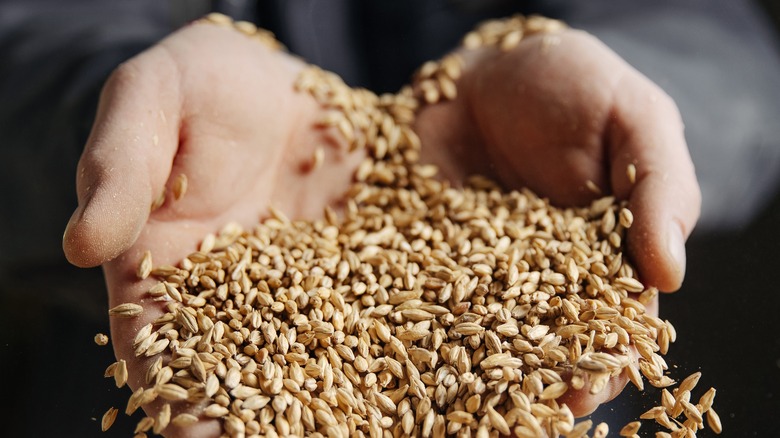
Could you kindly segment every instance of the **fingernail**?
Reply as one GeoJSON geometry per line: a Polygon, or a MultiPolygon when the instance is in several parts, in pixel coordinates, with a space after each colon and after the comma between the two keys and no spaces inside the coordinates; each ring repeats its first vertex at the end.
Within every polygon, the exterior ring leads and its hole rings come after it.
{"type": "Polygon", "coordinates": [[[667,249],[669,255],[675,264],[675,267],[679,274],[680,280],[684,276],[686,268],[686,256],[685,239],[683,235],[682,230],[678,223],[671,221],[667,239],[667,249]]]}

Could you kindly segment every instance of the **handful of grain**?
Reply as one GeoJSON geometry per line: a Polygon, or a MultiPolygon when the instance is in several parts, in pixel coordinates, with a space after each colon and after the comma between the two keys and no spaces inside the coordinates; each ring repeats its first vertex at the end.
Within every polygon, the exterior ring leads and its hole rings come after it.
{"type": "MultiPolygon", "coordinates": [[[[174,266],[151,267],[151,253],[139,264],[139,277],[152,276],[161,280],[148,291],[168,312],[140,330],[132,342],[137,356],[156,357],[146,374],[146,386],[137,389],[128,400],[127,415],[159,397],[167,402],[157,416],[144,418],[136,427],[137,436],[161,432],[171,423],[183,428],[204,416],[221,420],[225,436],[371,436],[584,437],[592,430],[591,421],[577,422],[561,397],[570,389],[599,393],[610,378],[625,372],[640,390],[646,381],[663,389],[674,384],[663,358],[675,336],[673,325],[644,311],[657,292],[642,285],[624,254],[624,235],[634,219],[625,204],[607,196],[584,208],[557,208],[528,190],[506,192],[486,177],[474,177],[460,189],[436,178],[437,168],[418,163],[420,141],[410,126],[419,106],[455,97],[461,62],[457,54],[422,66],[413,84],[390,96],[349,88],[337,76],[313,67],[303,72],[296,86],[332,110],[322,124],[335,127],[354,148],[366,148],[368,156],[358,168],[342,216],[327,208],[321,221],[292,221],[271,207],[270,217],[250,231],[232,223],[204,239],[199,249],[174,266]],[[199,408],[171,418],[171,402],[188,402],[199,408]]],[[[672,392],[664,389],[661,404],[642,415],[668,428],[674,437],[693,436],[706,420],[717,433],[721,426],[712,405],[715,390],[711,388],[695,405],[689,399],[699,376],[695,373],[672,392]]],[[[509,51],[524,35],[558,29],[562,23],[535,17],[487,22],[464,39],[465,48],[492,45],[509,51]]],[[[139,307],[125,303],[111,312],[114,317],[134,317],[139,307]]],[[[106,371],[124,385],[126,373],[123,361],[106,371]]],[[[635,437],[641,423],[631,422],[619,434],[635,437]]],[[[117,411],[112,407],[101,422],[105,431],[113,422],[117,411]]],[[[606,423],[595,427],[592,436],[607,436],[606,423]]],[[[251,35],[256,29],[239,23],[236,28],[251,35]]],[[[222,16],[209,16],[209,22],[229,24],[222,16]]]]}

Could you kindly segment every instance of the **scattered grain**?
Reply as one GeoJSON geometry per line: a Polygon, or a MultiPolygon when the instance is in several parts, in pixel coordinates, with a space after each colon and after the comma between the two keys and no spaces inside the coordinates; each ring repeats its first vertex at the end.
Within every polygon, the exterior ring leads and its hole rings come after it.
{"type": "Polygon", "coordinates": [[[114,407],[110,407],[104,414],[101,421],[101,428],[103,432],[107,431],[111,427],[115,421],[116,417],[118,413],[118,409],[114,407]]]}
{"type": "Polygon", "coordinates": [[[104,346],[108,344],[109,340],[108,336],[102,333],[99,333],[95,335],[94,340],[95,343],[100,346],[104,346]]]}
{"type": "Polygon", "coordinates": [[[128,373],[126,361],[124,359],[120,359],[116,364],[116,366],[113,371],[113,375],[117,389],[122,387],[126,384],[128,377],[128,373]]]}
{"type": "Polygon", "coordinates": [[[623,437],[630,437],[636,434],[639,430],[641,426],[640,421],[632,421],[625,426],[620,430],[619,435],[623,437]]]}

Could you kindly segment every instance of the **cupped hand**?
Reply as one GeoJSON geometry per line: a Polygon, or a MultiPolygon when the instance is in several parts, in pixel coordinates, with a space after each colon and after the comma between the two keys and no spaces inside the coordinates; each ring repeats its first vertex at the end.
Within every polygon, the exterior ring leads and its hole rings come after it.
{"type": "MultiPolygon", "coordinates": [[[[103,265],[111,307],[126,302],[142,302],[146,311],[135,319],[111,318],[111,333],[117,358],[127,360],[132,389],[145,385],[146,357],[135,358],[131,341],[138,329],[162,314],[161,304],[145,298],[153,280],[139,281],[136,272],[144,251],[151,250],[154,265],[177,264],[180,259],[196,250],[201,239],[231,221],[251,227],[274,206],[294,217],[316,217],[347,190],[353,170],[361,158],[359,153],[348,154],[338,138],[316,126],[324,112],[309,94],[294,92],[293,83],[306,64],[282,52],[276,51],[231,29],[196,23],[175,33],[143,53],[123,64],[111,75],[103,90],[95,123],[78,166],[77,188],[79,203],[67,227],[62,245],[69,262],[84,267],[103,265]],[[313,170],[306,168],[318,146],[325,151],[325,165],[313,170]],[[187,191],[177,200],[174,195],[173,182],[182,174],[187,176],[187,191]],[[151,208],[162,194],[166,201],[158,208],[151,208]]],[[[217,423],[200,423],[204,436],[219,435],[217,423]]],[[[180,432],[170,426],[165,436],[175,436],[180,432]]]]}
{"type": "MultiPolygon", "coordinates": [[[[203,236],[234,220],[252,227],[271,204],[294,217],[312,218],[343,195],[361,155],[347,153],[317,125],[323,111],[311,96],[293,92],[293,84],[304,63],[228,29],[193,24],[121,66],[105,85],[92,134],[79,164],[77,187],[80,203],[68,225],[63,242],[67,258],[77,266],[104,266],[111,305],[141,301],[153,281],[137,281],[136,269],[144,251],[152,250],[155,265],[175,263],[196,248],[203,236]],[[325,146],[327,164],[310,173],[302,170],[317,146],[325,146]],[[174,180],[186,174],[189,188],[181,199],[173,199],[174,180]],[[162,193],[167,197],[161,207],[151,209],[162,193]]],[[[589,180],[606,192],[628,200],[636,218],[627,238],[631,256],[645,283],[669,291],[679,288],[685,269],[684,241],[698,219],[699,192],[676,106],[661,90],[591,36],[576,30],[529,38],[506,54],[490,48],[464,52],[467,62],[457,100],[423,108],[415,127],[423,140],[423,158],[440,165],[444,177],[457,181],[474,172],[496,177],[510,187],[526,186],[560,205],[581,205],[597,196],[586,188],[589,180]],[[630,183],[625,170],[630,162],[637,167],[636,184],[630,183]]],[[[138,329],[163,313],[158,303],[146,300],[143,316],[133,319],[111,318],[113,338],[131,340],[138,329]]],[[[582,416],[620,392],[628,379],[615,378],[603,393],[594,397],[581,393],[567,395],[572,412],[582,416]]],[[[146,358],[136,358],[129,342],[114,343],[117,358],[128,360],[131,389],[145,385],[146,358]]],[[[187,436],[219,435],[219,425],[214,421],[187,428],[187,436]]],[[[170,426],[164,435],[177,436],[185,432],[170,426]]]]}
{"type": "MultiPolygon", "coordinates": [[[[424,144],[423,159],[439,164],[443,177],[458,181],[473,173],[491,176],[510,188],[527,187],[559,206],[581,206],[602,195],[612,195],[628,201],[635,223],[628,231],[627,242],[630,258],[645,285],[658,287],[662,291],[676,291],[681,285],[685,270],[685,242],[699,217],[700,191],[685,140],[680,114],[673,100],[656,85],[633,68],[596,38],[582,31],[565,30],[553,33],[529,36],[507,53],[493,47],[460,51],[466,62],[463,74],[457,83],[459,95],[455,100],[425,107],[418,116],[416,128],[424,144]],[[630,163],[636,167],[635,183],[630,181],[626,171],[630,163]],[[600,189],[600,195],[592,190],[593,184],[600,189]]],[[[614,398],[625,386],[627,377],[613,378],[606,390],[594,397],[584,392],[566,395],[572,411],[579,415],[590,413],[600,404],[614,398]]],[[[655,302],[648,311],[658,312],[655,302]]]]}

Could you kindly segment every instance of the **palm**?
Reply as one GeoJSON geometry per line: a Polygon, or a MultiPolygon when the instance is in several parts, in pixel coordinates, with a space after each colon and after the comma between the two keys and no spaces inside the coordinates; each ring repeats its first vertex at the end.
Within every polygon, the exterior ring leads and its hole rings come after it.
{"type": "MultiPolygon", "coordinates": [[[[125,126],[132,126],[139,131],[121,130],[120,146],[87,148],[79,166],[89,175],[106,173],[106,154],[126,154],[126,159],[112,164],[109,171],[124,172],[122,180],[94,182],[92,175],[79,182],[82,198],[110,191],[121,216],[110,230],[121,237],[107,240],[117,248],[92,248],[87,241],[76,245],[84,264],[105,261],[113,250],[122,254],[104,264],[110,307],[125,302],[141,302],[146,309],[141,317],[133,319],[112,318],[111,335],[116,339],[132,339],[139,328],[162,314],[161,304],[145,298],[153,280],[137,281],[137,267],[144,251],[151,250],[154,265],[174,264],[196,249],[204,236],[233,221],[250,228],[274,206],[292,217],[313,218],[345,192],[350,180],[350,172],[359,156],[346,153],[337,139],[316,126],[324,112],[311,96],[294,92],[293,84],[304,64],[283,53],[272,50],[233,31],[210,26],[192,26],[177,33],[120,68],[106,85],[92,143],[108,143],[101,130],[124,111],[142,118],[136,123],[124,119],[125,126]],[[310,172],[305,168],[317,147],[325,149],[326,165],[310,172]],[[187,191],[178,199],[174,198],[173,181],[182,174],[187,176],[187,191]],[[161,192],[167,196],[164,204],[149,213],[151,205],[161,192]]],[[[128,361],[131,387],[144,386],[145,357],[135,358],[131,342],[115,342],[117,357],[128,361]]],[[[89,227],[89,206],[83,214],[89,227]]],[[[85,230],[74,229],[68,231],[74,236],[85,230]]]]}
{"type": "Polygon", "coordinates": [[[640,83],[640,76],[614,54],[591,38],[579,32],[571,31],[547,40],[542,36],[532,37],[508,53],[499,53],[492,49],[465,53],[467,68],[461,83],[461,97],[447,105],[427,109],[421,116],[418,128],[432,138],[435,145],[444,136],[439,126],[458,126],[460,130],[446,135],[447,146],[429,147],[430,159],[441,163],[445,171],[456,178],[476,172],[492,175],[510,187],[528,187],[561,205],[581,204],[595,195],[585,189],[586,181],[591,180],[606,191],[611,191],[608,159],[610,139],[606,137],[613,119],[617,84],[624,78],[643,92],[663,94],[651,86],[650,82],[640,83]],[[453,149],[471,159],[463,160],[452,156],[453,149]],[[451,119],[463,119],[460,124],[451,119]]]}
{"type": "MultiPolygon", "coordinates": [[[[671,100],[657,87],[594,38],[577,31],[568,31],[551,37],[533,36],[506,54],[489,48],[465,53],[466,68],[459,82],[459,97],[453,101],[424,108],[415,125],[424,143],[423,158],[440,166],[443,176],[457,182],[474,173],[491,176],[509,188],[527,187],[562,207],[583,205],[599,196],[587,181],[594,183],[603,195],[612,194],[628,201],[638,220],[627,236],[631,255],[646,283],[671,291],[679,286],[679,273],[668,273],[668,260],[662,260],[664,230],[679,198],[692,201],[681,213],[680,222],[686,225],[696,221],[698,193],[684,142],[678,114],[671,100]],[[640,170],[636,186],[628,180],[627,166],[635,163],[640,170]],[[684,181],[678,185],[662,186],[670,179],[684,181]],[[636,127],[646,122],[645,131],[636,127]]],[[[612,379],[609,389],[595,396],[579,393],[567,393],[567,402],[576,414],[586,414],[621,391],[628,378],[612,379]]],[[[657,313],[656,302],[648,311],[657,313]]]]}
{"type": "Polygon", "coordinates": [[[459,84],[460,94],[456,100],[424,109],[418,118],[417,129],[426,145],[425,158],[440,165],[445,176],[457,181],[474,172],[492,176],[511,188],[527,187],[561,206],[583,205],[598,195],[588,188],[590,180],[604,195],[609,194],[628,200],[637,220],[629,233],[629,248],[645,281],[667,292],[678,289],[684,273],[684,241],[698,218],[700,197],[694,171],[688,152],[678,111],[673,101],[661,90],[596,39],[580,31],[567,31],[553,36],[532,36],[506,54],[492,49],[466,52],[466,69],[459,84]],[[626,171],[629,164],[636,164],[636,183],[630,182],[626,171]],[[671,234],[679,234],[673,243],[671,234]]]}

